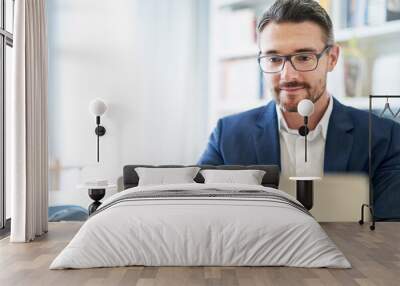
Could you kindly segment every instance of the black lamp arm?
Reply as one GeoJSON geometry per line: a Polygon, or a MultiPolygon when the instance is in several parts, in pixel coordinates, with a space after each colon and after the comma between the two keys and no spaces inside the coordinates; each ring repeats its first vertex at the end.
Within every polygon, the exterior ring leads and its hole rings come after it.
{"type": "Polygon", "coordinates": [[[304,125],[299,128],[299,133],[300,135],[305,137],[305,162],[307,162],[307,136],[309,132],[308,123],[308,116],[305,116],[304,119],[304,125]]]}
{"type": "Polygon", "coordinates": [[[97,162],[99,162],[99,137],[105,135],[106,131],[106,129],[102,126],[100,124],[100,116],[96,116],[96,121],[97,127],[95,129],[95,133],[97,136],[97,162]]]}

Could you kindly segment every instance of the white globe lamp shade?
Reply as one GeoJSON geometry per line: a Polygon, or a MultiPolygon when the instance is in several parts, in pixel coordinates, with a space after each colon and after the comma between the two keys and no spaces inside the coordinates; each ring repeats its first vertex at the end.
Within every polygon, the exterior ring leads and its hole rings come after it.
{"type": "Polygon", "coordinates": [[[307,117],[311,115],[314,111],[314,105],[312,101],[307,99],[304,99],[300,101],[297,107],[297,110],[300,115],[304,117],[307,117]]]}
{"type": "Polygon", "coordinates": [[[105,113],[107,109],[107,105],[102,100],[97,98],[97,99],[94,100],[90,102],[89,109],[90,112],[95,116],[101,116],[105,113]]]}

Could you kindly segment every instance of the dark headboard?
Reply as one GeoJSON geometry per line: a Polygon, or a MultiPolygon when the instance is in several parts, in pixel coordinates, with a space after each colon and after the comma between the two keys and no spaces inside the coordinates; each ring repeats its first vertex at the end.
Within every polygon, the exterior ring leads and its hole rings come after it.
{"type": "MultiPolygon", "coordinates": [[[[192,166],[196,166],[202,169],[213,169],[236,170],[240,170],[251,169],[262,170],[267,171],[263,178],[262,183],[263,186],[275,188],[277,189],[279,185],[279,167],[276,165],[245,165],[247,166],[239,165],[221,165],[217,166],[209,165],[190,165],[192,166]]],[[[123,169],[123,179],[124,189],[135,187],[138,185],[139,177],[134,169],[137,167],[160,168],[173,167],[188,167],[190,166],[176,165],[161,165],[157,166],[151,165],[126,165],[123,169]]],[[[194,180],[198,183],[204,183],[204,179],[199,171],[194,180]]]]}

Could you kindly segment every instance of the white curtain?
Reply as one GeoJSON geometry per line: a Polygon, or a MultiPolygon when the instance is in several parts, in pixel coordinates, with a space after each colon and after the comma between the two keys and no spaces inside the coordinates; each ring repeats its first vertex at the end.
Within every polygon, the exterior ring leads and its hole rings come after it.
{"type": "Polygon", "coordinates": [[[47,231],[48,186],[47,131],[47,42],[45,0],[17,0],[15,4],[14,33],[14,55],[13,88],[10,105],[11,109],[7,116],[10,121],[10,159],[8,163],[10,168],[11,206],[11,233],[10,242],[28,242],[47,231]]]}

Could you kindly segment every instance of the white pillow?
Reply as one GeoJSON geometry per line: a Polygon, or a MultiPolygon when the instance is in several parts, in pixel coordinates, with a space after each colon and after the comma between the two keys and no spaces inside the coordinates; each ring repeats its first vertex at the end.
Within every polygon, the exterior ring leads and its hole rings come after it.
{"type": "Polygon", "coordinates": [[[138,167],[134,169],[138,173],[139,179],[138,186],[153,185],[176,184],[191,183],[195,183],[194,179],[201,168],[197,167],[186,167],[154,168],[138,167]]]}
{"type": "Polygon", "coordinates": [[[242,184],[257,185],[261,185],[264,176],[266,172],[262,170],[228,170],[210,169],[200,171],[205,180],[205,183],[233,183],[242,184]]]}

